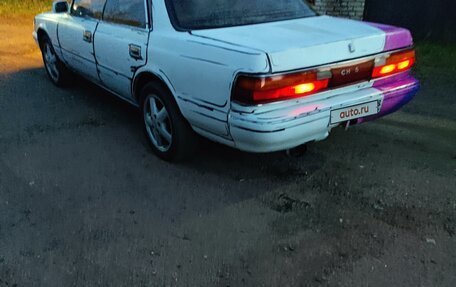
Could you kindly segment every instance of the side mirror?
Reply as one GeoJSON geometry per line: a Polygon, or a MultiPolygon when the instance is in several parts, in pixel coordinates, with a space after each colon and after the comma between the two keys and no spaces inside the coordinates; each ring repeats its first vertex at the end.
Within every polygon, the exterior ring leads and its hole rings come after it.
{"type": "Polygon", "coordinates": [[[69,6],[67,1],[65,0],[58,0],[53,2],[53,10],[52,8],[53,13],[65,13],[69,11],[69,6]]]}

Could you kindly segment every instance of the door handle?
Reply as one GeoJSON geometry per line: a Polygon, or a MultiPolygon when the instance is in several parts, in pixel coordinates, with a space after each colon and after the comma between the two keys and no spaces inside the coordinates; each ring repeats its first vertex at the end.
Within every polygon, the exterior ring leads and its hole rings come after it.
{"type": "Polygon", "coordinates": [[[89,43],[93,42],[92,41],[92,35],[91,31],[84,31],[83,36],[83,40],[89,43]]]}
{"type": "Polygon", "coordinates": [[[132,44],[129,44],[129,53],[132,58],[136,60],[141,60],[143,59],[141,55],[141,46],[136,45],[132,44]]]}

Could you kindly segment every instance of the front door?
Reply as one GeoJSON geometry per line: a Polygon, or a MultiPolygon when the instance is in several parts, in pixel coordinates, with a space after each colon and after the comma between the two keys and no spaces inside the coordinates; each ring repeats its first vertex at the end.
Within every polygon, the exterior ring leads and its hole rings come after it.
{"type": "Polygon", "coordinates": [[[138,68],[146,64],[147,58],[147,48],[149,35],[148,6],[146,0],[107,0],[102,20],[98,26],[94,43],[96,59],[98,66],[100,78],[104,86],[123,97],[131,99],[131,84],[135,73],[138,68]]]}
{"type": "Polygon", "coordinates": [[[73,69],[80,73],[91,80],[99,82],[99,79],[94,54],[94,48],[93,43],[96,30],[104,8],[105,0],[74,0],[69,14],[63,17],[58,27],[58,35],[64,61],[73,69]]]}

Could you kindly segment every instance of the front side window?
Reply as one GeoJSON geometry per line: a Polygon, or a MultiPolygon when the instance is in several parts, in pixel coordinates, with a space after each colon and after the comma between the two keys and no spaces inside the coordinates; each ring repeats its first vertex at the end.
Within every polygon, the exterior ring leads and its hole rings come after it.
{"type": "Polygon", "coordinates": [[[253,24],[295,19],[315,16],[316,14],[304,0],[167,0],[167,6],[175,26],[180,29],[189,30],[206,29],[253,24]]]}
{"type": "Polygon", "coordinates": [[[75,16],[84,17],[89,17],[97,19],[101,19],[105,2],[105,0],[75,0],[71,9],[71,14],[75,16]]]}
{"type": "Polygon", "coordinates": [[[146,17],[145,4],[144,0],[108,0],[103,17],[104,21],[131,26],[145,28],[146,26],[146,17]]]}

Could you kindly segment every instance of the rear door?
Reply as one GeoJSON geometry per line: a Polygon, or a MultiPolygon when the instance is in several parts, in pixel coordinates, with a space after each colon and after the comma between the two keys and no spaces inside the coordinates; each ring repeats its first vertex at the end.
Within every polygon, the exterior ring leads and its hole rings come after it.
{"type": "Polygon", "coordinates": [[[107,0],[102,20],[98,26],[95,38],[95,55],[98,66],[100,79],[106,87],[123,97],[131,99],[131,86],[132,80],[137,69],[146,64],[147,58],[147,48],[149,36],[149,11],[147,0],[107,0]]]}
{"type": "Polygon", "coordinates": [[[96,82],[99,81],[95,60],[93,42],[95,32],[103,11],[105,0],[74,0],[69,14],[66,14],[59,23],[58,30],[58,35],[60,44],[65,62],[72,68],[86,77],[96,82]]]}

